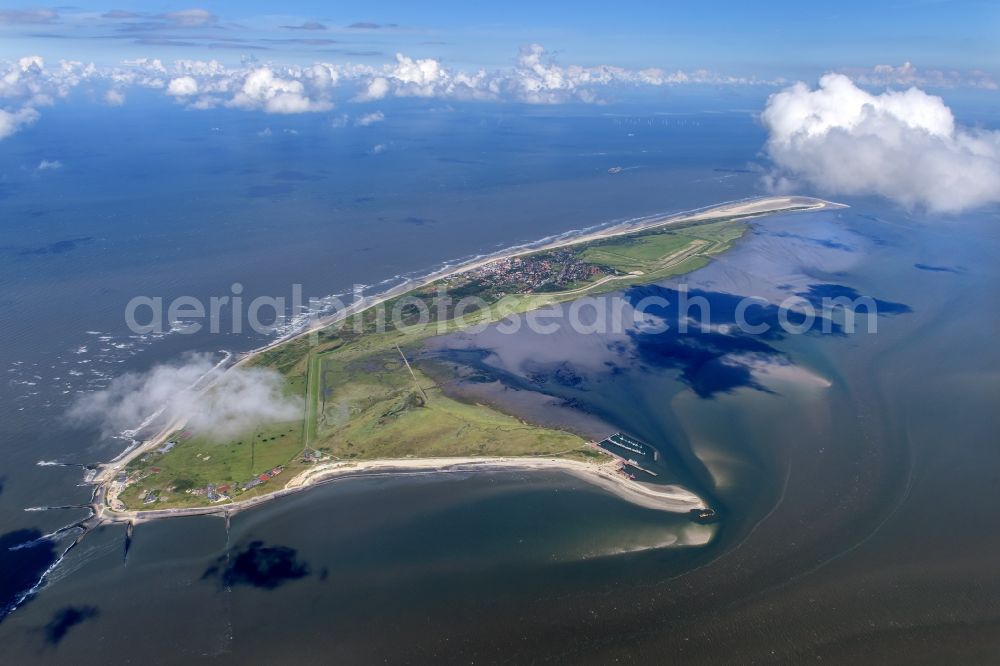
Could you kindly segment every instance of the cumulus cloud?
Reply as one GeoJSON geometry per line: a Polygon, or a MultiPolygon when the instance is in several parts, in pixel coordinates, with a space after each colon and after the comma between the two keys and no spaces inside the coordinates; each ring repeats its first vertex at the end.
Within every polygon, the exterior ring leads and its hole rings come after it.
{"type": "Polygon", "coordinates": [[[151,71],[160,74],[167,74],[167,68],[160,59],[142,58],[127,60],[122,61],[122,65],[140,70],[151,71]]]}
{"type": "Polygon", "coordinates": [[[858,84],[869,86],[919,86],[937,88],[947,88],[964,87],[997,90],[998,86],[991,76],[985,72],[977,70],[962,71],[958,70],[921,69],[908,61],[899,66],[880,64],[866,70],[844,70],[843,73],[849,76],[858,84]]]}
{"type": "Polygon", "coordinates": [[[830,73],[821,78],[817,90],[800,83],[770,97],[761,118],[770,135],[765,148],[777,167],[774,178],[779,187],[799,179],[832,194],[877,194],[909,207],[921,206],[936,212],[953,212],[1000,201],[1000,132],[969,129],[957,125],[950,109],[942,99],[916,88],[873,95],[857,87],[847,76],[830,73]]]}
{"type": "Polygon", "coordinates": [[[269,67],[261,67],[250,72],[244,80],[241,88],[227,104],[232,107],[248,109],[261,109],[269,113],[288,114],[330,110],[333,105],[329,101],[321,99],[312,99],[305,94],[305,87],[301,81],[291,78],[287,79],[279,77],[269,67]]]}
{"type": "Polygon", "coordinates": [[[132,77],[138,78],[149,87],[166,87],[166,93],[183,101],[192,109],[211,109],[221,105],[239,109],[263,111],[267,113],[313,113],[334,108],[329,96],[340,80],[341,72],[331,64],[317,63],[307,67],[252,64],[240,67],[228,67],[216,60],[178,60],[169,68],[159,61],[142,60],[129,63],[130,68],[117,74],[116,83],[132,77]],[[169,76],[169,83],[163,83],[163,75],[169,76]]]}
{"type": "Polygon", "coordinates": [[[104,102],[110,106],[122,106],[126,100],[125,94],[121,91],[116,89],[109,89],[104,96],[104,102]]]}
{"type": "Polygon", "coordinates": [[[423,96],[432,96],[437,85],[446,81],[450,76],[437,60],[430,58],[415,60],[397,52],[396,57],[396,65],[389,70],[389,75],[400,84],[408,88],[408,94],[423,96]]]}
{"type": "Polygon", "coordinates": [[[390,92],[390,86],[389,81],[384,77],[378,76],[371,79],[366,87],[356,98],[357,101],[370,101],[383,99],[390,92]]]}
{"type": "Polygon", "coordinates": [[[25,106],[43,106],[52,104],[54,95],[58,94],[58,85],[46,73],[44,60],[39,56],[25,56],[10,64],[0,78],[0,100],[8,100],[20,103],[25,106]]]}
{"type": "Polygon", "coordinates": [[[223,371],[216,369],[208,355],[195,355],[178,364],[160,365],[143,374],[128,374],[113,380],[106,389],[85,395],[76,401],[69,411],[69,417],[73,422],[99,424],[109,435],[136,428],[155,413],[165,420],[187,417],[188,426],[199,432],[222,438],[232,437],[264,423],[294,420],[301,417],[302,401],[282,394],[283,379],[276,371],[258,368],[242,368],[223,371]]]}
{"type": "MultiPolygon", "coordinates": [[[[20,58],[13,62],[0,62],[0,139],[8,136],[37,120],[39,116],[38,108],[53,105],[58,99],[66,97],[78,86],[85,83],[112,79],[109,72],[98,69],[93,63],[65,60],[60,60],[55,66],[49,65],[40,56],[33,55],[20,58]]],[[[98,90],[104,90],[104,84],[98,90]]]]}
{"type": "Polygon", "coordinates": [[[538,44],[533,44],[522,49],[518,59],[518,67],[514,81],[524,94],[524,98],[533,101],[545,101],[558,99],[560,92],[569,90],[574,86],[574,82],[568,77],[564,75],[562,68],[550,62],[546,62],[544,48],[538,44]],[[551,97],[542,97],[542,95],[554,95],[551,97]]]}
{"type": "MultiPolygon", "coordinates": [[[[192,109],[212,109],[220,106],[283,114],[323,112],[332,109],[338,89],[347,88],[342,97],[360,102],[375,101],[394,95],[460,100],[517,101],[536,104],[601,101],[600,89],[612,86],[664,86],[691,83],[750,84],[760,81],[717,76],[708,72],[667,72],[657,69],[631,70],[603,65],[594,67],[561,66],[537,44],[524,48],[515,67],[495,70],[460,70],[433,58],[414,58],[398,52],[393,61],[382,65],[317,62],[307,65],[247,62],[229,67],[216,60],[179,59],[171,63],[148,57],[125,60],[114,66],[97,67],[93,64],[61,60],[56,67],[48,66],[38,56],[29,56],[12,63],[0,63],[0,110],[5,111],[1,123],[5,137],[37,119],[37,108],[47,105],[88,80],[102,84],[90,93],[112,106],[123,104],[130,86],[161,91],[192,109]]],[[[205,9],[192,9],[151,16],[155,25],[192,27],[218,25],[217,18],[205,9]]],[[[285,26],[290,29],[319,30],[318,23],[285,26]]],[[[134,19],[129,12],[111,11],[109,18],[134,19]]]]}
{"type": "MultiPolygon", "coordinates": [[[[191,109],[213,109],[221,106],[279,114],[315,113],[331,110],[336,96],[358,102],[370,102],[395,97],[419,97],[464,101],[514,101],[531,104],[600,103],[620,88],[661,87],[696,84],[735,85],[776,84],[772,81],[726,76],[704,70],[683,71],[648,68],[636,70],[607,65],[585,66],[560,64],[540,44],[523,47],[513,68],[467,70],[455,68],[435,58],[415,58],[398,52],[392,61],[381,65],[319,62],[309,65],[245,62],[234,67],[215,60],[179,59],[171,63],[151,58],[126,59],[118,65],[100,68],[80,62],[60,61],[56,67],[48,66],[37,55],[0,65],[0,139],[36,120],[38,109],[69,93],[76,86],[89,80],[99,84],[91,93],[111,105],[123,104],[129,87],[159,90],[191,109]]],[[[161,25],[218,25],[208,10],[195,9],[154,16],[161,25]]],[[[931,76],[907,63],[899,67],[877,66],[867,76],[918,81],[931,76]]],[[[285,26],[290,29],[319,29],[304,24],[285,26]]],[[[333,124],[349,122],[334,119],[333,124]]]]}
{"type": "Polygon", "coordinates": [[[365,127],[384,121],[385,115],[380,111],[376,111],[358,117],[355,121],[355,125],[365,127]]]}
{"type": "Polygon", "coordinates": [[[58,160],[44,160],[43,158],[37,167],[37,170],[41,171],[52,170],[57,170],[62,168],[63,164],[58,160]]]}
{"type": "MultiPolygon", "coordinates": [[[[529,103],[600,102],[599,89],[614,85],[659,86],[704,82],[747,83],[752,81],[721,78],[706,72],[665,72],[656,68],[637,71],[607,66],[587,67],[558,65],[540,45],[525,47],[515,68],[470,71],[451,68],[435,58],[414,58],[398,52],[392,62],[381,65],[316,62],[306,66],[250,62],[230,67],[216,60],[179,59],[171,63],[149,57],[126,60],[114,66],[97,67],[92,63],[62,60],[50,67],[39,56],[28,56],[11,63],[0,63],[0,139],[36,121],[39,109],[70,93],[72,89],[86,82],[96,83],[91,96],[113,106],[124,104],[129,87],[159,90],[190,108],[204,110],[221,106],[279,114],[315,113],[332,110],[338,89],[347,88],[343,96],[358,102],[377,101],[390,96],[469,100],[511,100],[529,103]]],[[[218,24],[215,17],[205,9],[194,9],[153,16],[163,25],[194,26],[218,24]]],[[[116,18],[127,18],[126,13],[112,12],[116,18]]]]}
{"type": "MultiPolygon", "coordinates": [[[[174,70],[179,73],[189,76],[206,77],[215,77],[228,75],[229,71],[222,63],[217,60],[204,61],[200,60],[181,59],[174,62],[174,70]]],[[[149,62],[153,68],[166,73],[166,70],[163,65],[159,60],[154,60],[149,62]]]]}
{"type": "Polygon", "coordinates": [[[324,91],[337,85],[341,77],[341,72],[336,66],[326,63],[316,63],[301,72],[302,77],[318,90],[324,91]]]}
{"type": "Polygon", "coordinates": [[[33,108],[23,108],[17,111],[11,112],[0,109],[0,139],[3,139],[15,133],[23,127],[32,123],[37,120],[38,114],[33,108]]]}
{"type": "Polygon", "coordinates": [[[593,103],[602,101],[599,90],[616,86],[665,86],[699,83],[735,85],[754,85],[768,82],[755,79],[722,76],[703,70],[687,73],[680,71],[672,72],[651,68],[636,71],[607,65],[589,67],[559,65],[541,45],[533,44],[521,49],[515,68],[489,71],[482,69],[471,71],[455,70],[432,58],[415,59],[397,52],[395,62],[381,67],[356,67],[345,71],[345,78],[358,78],[362,84],[355,101],[380,100],[389,95],[447,98],[466,101],[477,100],[511,100],[534,104],[553,104],[571,102],[593,103]]]}
{"type": "Polygon", "coordinates": [[[44,60],[38,56],[27,56],[7,64],[5,68],[0,65],[0,139],[5,138],[36,121],[40,117],[36,107],[51,105],[56,97],[64,96],[88,73],[79,67],[80,63],[61,62],[59,68],[51,71],[46,70],[44,60]]]}
{"type": "Polygon", "coordinates": [[[189,76],[183,76],[171,80],[167,87],[167,94],[176,97],[186,97],[198,94],[198,84],[196,80],[189,76]]]}
{"type": "Polygon", "coordinates": [[[598,90],[616,86],[666,86],[703,83],[733,85],[755,85],[767,82],[751,78],[721,76],[706,70],[698,70],[688,73],[679,70],[670,72],[657,68],[648,68],[637,71],[609,65],[586,67],[576,65],[564,66],[558,64],[540,44],[532,44],[521,49],[515,69],[503,77],[489,77],[486,88],[498,94],[531,104],[555,104],[576,101],[587,103],[597,103],[603,101],[598,90]]]}

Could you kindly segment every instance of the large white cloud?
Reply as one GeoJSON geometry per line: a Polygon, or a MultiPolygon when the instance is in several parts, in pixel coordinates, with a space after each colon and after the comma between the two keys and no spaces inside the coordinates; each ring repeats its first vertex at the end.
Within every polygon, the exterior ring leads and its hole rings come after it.
{"type": "Polygon", "coordinates": [[[260,368],[234,368],[224,372],[216,368],[208,355],[195,355],[178,364],[159,365],[144,374],[127,374],[113,380],[106,389],[85,395],[78,399],[69,412],[69,417],[75,421],[98,423],[110,434],[133,429],[158,412],[165,421],[185,416],[193,429],[220,437],[230,437],[263,423],[294,420],[301,417],[302,400],[284,395],[282,378],[276,371],[260,368]]]}
{"type": "Polygon", "coordinates": [[[390,77],[396,80],[407,94],[422,96],[434,96],[438,87],[448,80],[449,74],[438,60],[430,58],[414,60],[402,54],[396,54],[397,63],[389,72],[390,77]]]}
{"type": "Polygon", "coordinates": [[[67,96],[73,88],[85,81],[97,77],[97,69],[91,64],[62,60],[57,67],[47,67],[41,57],[34,55],[23,57],[12,63],[0,63],[0,139],[7,137],[38,119],[39,115],[37,108],[52,105],[57,98],[67,96]]]}
{"type": "Polygon", "coordinates": [[[391,88],[389,81],[384,77],[378,76],[371,79],[363,91],[356,97],[356,101],[372,101],[382,99],[389,93],[391,88]]]}
{"type": "Polygon", "coordinates": [[[1000,201],[1000,132],[968,129],[956,125],[952,112],[942,99],[915,88],[872,94],[860,89],[845,75],[829,74],[821,78],[817,90],[800,83],[770,97],[761,118],[769,133],[766,149],[778,169],[778,181],[801,180],[832,194],[880,194],[908,207],[921,206],[935,212],[953,212],[1000,201]]]}
{"type": "Polygon", "coordinates": [[[566,95],[576,88],[581,72],[572,78],[554,63],[546,60],[544,48],[536,43],[522,49],[518,62],[518,66],[511,78],[521,100],[536,103],[550,103],[564,100],[566,95]]]}
{"type": "Polygon", "coordinates": [[[39,56],[27,56],[19,59],[16,63],[12,63],[0,77],[0,99],[15,100],[25,105],[35,106],[51,104],[56,91],[50,78],[46,76],[44,60],[39,56]]]}
{"type": "Polygon", "coordinates": [[[196,95],[198,91],[198,86],[197,82],[193,77],[187,76],[183,76],[171,80],[167,87],[167,94],[176,97],[186,97],[196,95]]]}
{"type": "Polygon", "coordinates": [[[333,105],[325,99],[312,99],[306,94],[304,85],[300,80],[292,78],[281,78],[271,69],[266,66],[252,70],[245,78],[241,88],[227,104],[233,107],[251,109],[261,109],[269,113],[290,114],[330,110],[333,105]]]}

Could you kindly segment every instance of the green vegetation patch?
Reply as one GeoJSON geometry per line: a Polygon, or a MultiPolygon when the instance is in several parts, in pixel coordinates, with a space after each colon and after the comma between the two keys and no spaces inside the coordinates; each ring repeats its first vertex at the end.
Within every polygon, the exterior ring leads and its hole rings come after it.
{"type": "MultiPolygon", "coordinates": [[[[369,459],[482,455],[563,455],[578,454],[587,448],[585,440],[571,433],[530,425],[485,405],[464,403],[448,397],[411,361],[412,375],[403,359],[391,336],[384,336],[383,346],[326,355],[321,363],[323,380],[317,446],[339,459],[369,459]]],[[[397,334],[397,338],[405,340],[405,334],[397,334]]]]}
{"type": "Polygon", "coordinates": [[[586,261],[608,267],[624,273],[639,271],[646,273],[653,272],[661,267],[663,262],[680,250],[690,247],[695,239],[689,236],[673,233],[660,233],[619,240],[608,241],[588,247],[581,252],[581,257],[586,261]]]}
{"type": "Polygon", "coordinates": [[[207,504],[205,493],[197,494],[186,491],[205,489],[211,484],[217,487],[229,486],[227,494],[235,498],[244,483],[279,466],[285,466],[302,451],[302,421],[261,424],[230,441],[220,441],[209,436],[179,432],[172,437],[177,444],[164,453],[155,452],[147,453],[129,465],[125,472],[141,476],[120,495],[120,499],[130,508],[162,508],[176,506],[194,506],[207,504]],[[160,498],[154,504],[146,505],[142,502],[152,491],[160,498]]]}

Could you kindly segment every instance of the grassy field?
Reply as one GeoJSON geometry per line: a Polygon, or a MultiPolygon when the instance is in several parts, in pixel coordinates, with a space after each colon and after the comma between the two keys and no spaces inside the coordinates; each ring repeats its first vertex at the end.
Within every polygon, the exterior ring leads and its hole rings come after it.
{"type": "Polygon", "coordinates": [[[392,338],[405,342],[414,336],[403,333],[381,335],[384,346],[368,346],[363,350],[344,349],[344,353],[325,354],[321,358],[321,393],[316,444],[322,451],[341,459],[366,459],[471,455],[532,455],[581,454],[586,449],[584,440],[570,433],[533,426],[483,405],[467,404],[447,397],[415,366],[412,376],[392,338]]]}
{"type": "MultiPolygon", "coordinates": [[[[210,485],[230,485],[232,499],[242,499],[275,490],[310,463],[302,459],[305,450],[316,450],[330,458],[348,460],[475,455],[545,455],[587,459],[598,455],[575,434],[528,424],[485,405],[461,402],[444,395],[418,367],[408,370],[400,352],[412,354],[426,338],[460,328],[450,314],[432,326],[405,325],[376,333],[373,312],[363,313],[361,333],[351,323],[341,330],[324,329],[314,337],[300,337],[257,355],[248,365],[274,369],[285,378],[285,393],[304,399],[303,418],[292,422],[259,424],[231,441],[220,441],[195,433],[177,441],[171,451],[148,453],[130,464],[128,471],[136,479],[119,497],[131,509],[206,505],[206,497],[184,492],[210,485]],[[237,491],[246,481],[280,465],[286,467],[282,475],[248,491],[237,491]],[[156,491],[159,501],[145,506],[139,496],[147,491],[156,491]]],[[[571,250],[577,259],[600,268],[599,276],[571,289],[490,297],[490,308],[467,314],[461,325],[472,326],[587,295],[614,291],[693,271],[730,247],[747,229],[741,221],[730,220],[650,231],[589,243],[571,250]]],[[[483,293],[476,278],[465,278],[449,284],[451,293],[483,293]]],[[[435,312],[436,283],[413,292],[435,312]]],[[[390,311],[397,299],[386,304],[390,311]]]]}
{"type": "Polygon", "coordinates": [[[707,262],[707,257],[725,251],[745,233],[746,225],[728,220],[715,223],[691,226],[675,230],[626,236],[592,244],[581,250],[579,255],[586,261],[605,266],[620,272],[641,274],[642,282],[685,273],[707,262]]]}
{"type": "Polygon", "coordinates": [[[680,250],[689,247],[694,239],[689,236],[672,233],[663,233],[610,243],[601,244],[589,247],[580,253],[581,257],[588,262],[606,266],[626,273],[640,271],[646,273],[656,271],[665,259],[680,250]]]}
{"type": "Polygon", "coordinates": [[[282,423],[272,423],[252,428],[235,440],[222,442],[194,434],[190,439],[179,439],[177,445],[168,452],[147,454],[129,466],[129,471],[141,471],[150,475],[123,492],[119,498],[130,507],[142,504],[138,496],[143,490],[156,490],[161,497],[157,507],[197,505],[204,503],[204,498],[183,492],[190,489],[203,488],[210,484],[236,486],[280,465],[286,465],[302,451],[301,435],[302,425],[301,420],[282,423]]]}

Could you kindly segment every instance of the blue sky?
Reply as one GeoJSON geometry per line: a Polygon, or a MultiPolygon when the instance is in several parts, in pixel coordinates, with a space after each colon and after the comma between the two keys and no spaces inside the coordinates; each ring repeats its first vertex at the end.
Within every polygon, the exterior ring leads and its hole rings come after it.
{"type": "Polygon", "coordinates": [[[994,46],[1000,30],[1000,3],[982,1],[860,2],[852,1],[835,3],[715,1],[654,3],[636,1],[551,3],[514,0],[502,3],[446,2],[420,3],[393,0],[375,3],[351,0],[335,3],[306,0],[278,3],[255,0],[182,3],[86,0],[68,8],[4,3],[0,9],[0,58],[11,59],[34,53],[49,59],[67,58],[108,64],[131,58],[213,58],[232,63],[249,54],[263,60],[302,63],[317,61],[379,63],[400,51],[415,57],[432,57],[453,66],[490,68],[510,65],[522,45],[539,42],[560,61],[588,66],[603,64],[626,67],[703,68],[740,76],[810,78],[828,70],[910,62],[924,68],[981,69],[995,75],[1000,69],[1000,50],[994,46]],[[174,14],[196,8],[205,14],[174,14]],[[312,24],[312,30],[290,28],[312,24]]]}

